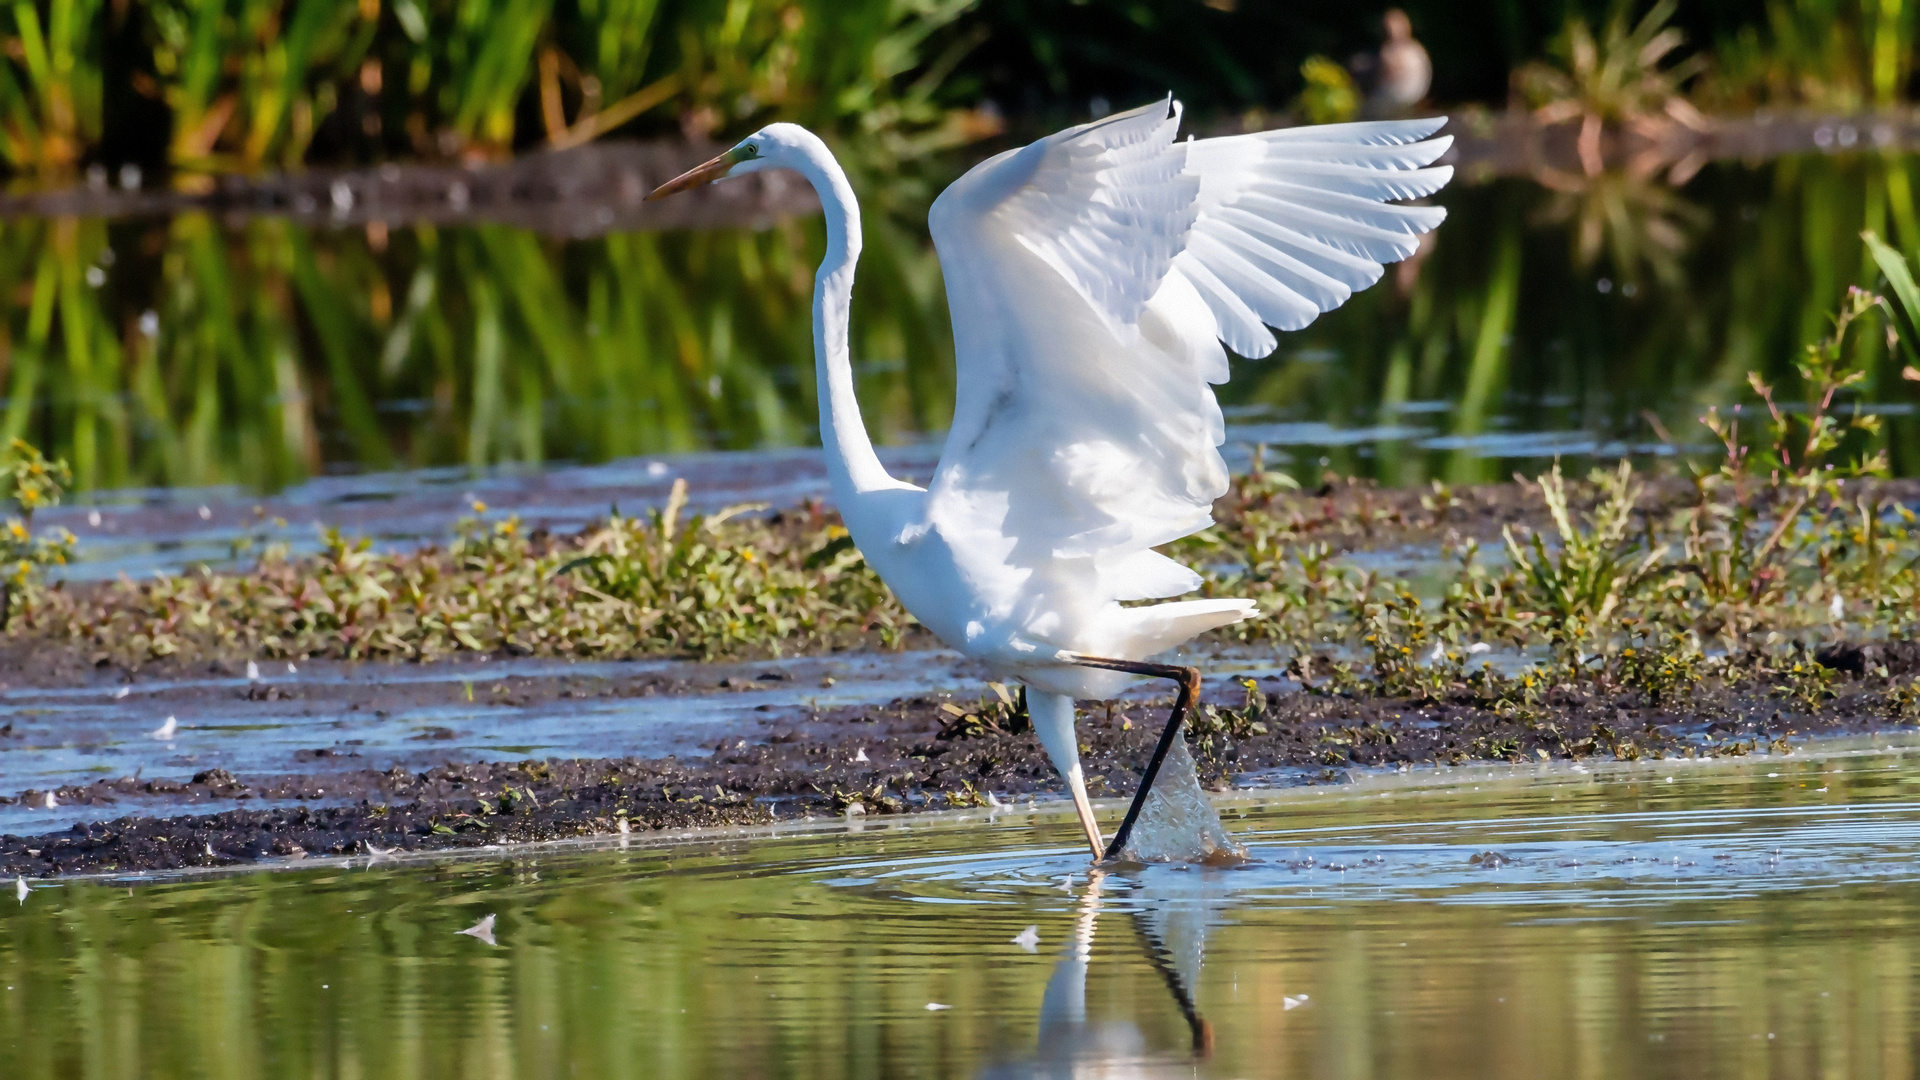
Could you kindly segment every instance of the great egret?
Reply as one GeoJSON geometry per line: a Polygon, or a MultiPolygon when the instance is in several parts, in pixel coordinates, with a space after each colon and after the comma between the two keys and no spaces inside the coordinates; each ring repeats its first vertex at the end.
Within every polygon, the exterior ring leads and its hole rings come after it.
{"type": "Polygon", "coordinates": [[[1249,599],[1207,599],[1127,606],[1196,590],[1201,577],[1153,549],[1209,526],[1212,502],[1228,489],[1222,416],[1211,388],[1230,376],[1224,344],[1245,357],[1266,356],[1277,344],[1269,327],[1297,330],[1380,278],[1383,264],[1409,257],[1445,210],[1389,202],[1429,196],[1451,179],[1450,167],[1430,167],[1452,140],[1432,137],[1445,118],[1319,126],[1178,142],[1180,105],[1167,100],[1063,131],[975,166],[935,200],[929,219],[947,290],[956,346],[956,405],[948,439],[927,489],[891,477],[879,461],[860,417],[848,349],[848,315],[862,229],[853,189],[825,143],[803,127],[775,122],[649,194],[649,199],[756,170],[791,168],[813,184],[824,209],[827,247],[816,277],[813,322],[821,429],[833,495],[855,544],[907,610],[948,645],[1027,685],[1030,719],[1050,760],[1066,781],[1095,859],[1117,854],[1201,684],[1198,669],[1145,661],[1204,632],[1254,615],[1249,599]],[[1175,680],[1177,700],[1129,815],[1106,847],[1089,804],[1074,725],[1075,698],[1112,698],[1135,675],[1175,680]]]}

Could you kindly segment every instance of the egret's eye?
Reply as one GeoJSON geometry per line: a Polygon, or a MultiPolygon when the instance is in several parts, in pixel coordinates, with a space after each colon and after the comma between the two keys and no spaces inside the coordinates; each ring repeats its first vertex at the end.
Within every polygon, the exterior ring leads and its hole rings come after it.
{"type": "Polygon", "coordinates": [[[745,144],[742,148],[745,156],[751,158],[757,156],[758,152],[757,146],[753,144],[745,144]]]}

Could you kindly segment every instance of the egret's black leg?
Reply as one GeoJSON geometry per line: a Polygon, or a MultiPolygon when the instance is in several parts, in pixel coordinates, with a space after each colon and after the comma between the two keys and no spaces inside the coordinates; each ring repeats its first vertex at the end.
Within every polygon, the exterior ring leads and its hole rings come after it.
{"type": "Polygon", "coordinates": [[[1142,676],[1171,679],[1178,684],[1178,693],[1166,726],[1145,771],[1139,788],[1123,821],[1106,850],[1105,859],[1111,859],[1123,850],[1147,796],[1187,714],[1198,702],[1200,687],[1200,671],[1191,667],[1083,656],[1075,656],[1071,662],[1079,665],[1121,671],[1142,676]]]}

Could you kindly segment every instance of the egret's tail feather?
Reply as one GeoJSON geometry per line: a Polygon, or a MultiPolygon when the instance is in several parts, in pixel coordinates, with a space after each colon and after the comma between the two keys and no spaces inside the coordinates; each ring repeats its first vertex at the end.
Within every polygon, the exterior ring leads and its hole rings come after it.
{"type": "Polygon", "coordinates": [[[1256,602],[1248,599],[1207,599],[1173,602],[1146,607],[1124,609],[1138,621],[1128,655],[1141,657],[1152,656],[1181,644],[1210,630],[1242,621],[1257,614],[1256,602]]]}

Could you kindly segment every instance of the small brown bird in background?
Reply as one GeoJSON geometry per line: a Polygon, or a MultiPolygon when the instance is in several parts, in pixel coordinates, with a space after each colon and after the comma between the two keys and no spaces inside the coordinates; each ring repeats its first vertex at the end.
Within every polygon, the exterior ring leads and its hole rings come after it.
{"type": "Polygon", "coordinates": [[[1367,115],[1375,117],[1392,117],[1404,114],[1424,100],[1430,87],[1432,74],[1431,60],[1424,46],[1413,37],[1410,20],[1404,11],[1396,8],[1386,12],[1382,21],[1388,37],[1376,54],[1362,54],[1355,57],[1351,66],[1359,80],[1369,91],[1366,107],[1367,115]]]}

